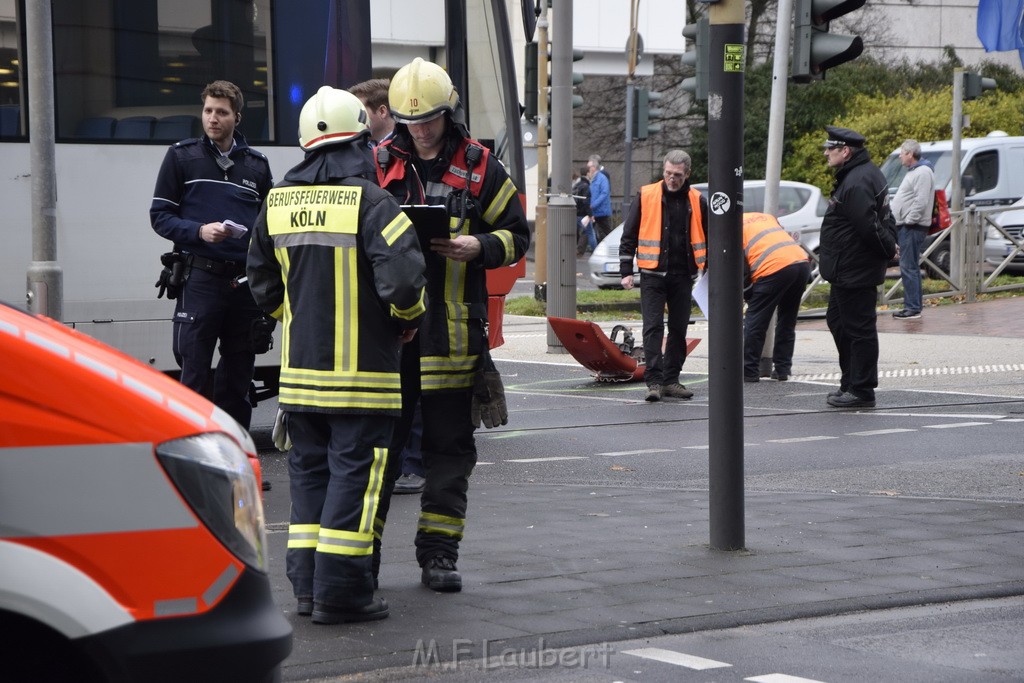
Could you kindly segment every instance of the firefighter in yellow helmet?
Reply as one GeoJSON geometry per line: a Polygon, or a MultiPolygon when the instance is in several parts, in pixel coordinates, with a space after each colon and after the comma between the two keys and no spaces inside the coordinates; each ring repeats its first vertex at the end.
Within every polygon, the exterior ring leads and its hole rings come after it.
{"type": "Polygon", "coordinates": [[[386,601],[373,595],[373,524],[394,425],[401,412],[400,348],[414,337],[425,312],[424,260],[412,224],[391,195],[376,186],[372,163],[364,150],[369,133],[362,101],[346,91],[324,86],[302,108],[299,121],[300,145],[308,154],[269,194],[256,223],[247,261],[247,273],[256,303],[283,323],[279,405],[287,419],[286,432],[293,445],[288,454],[291,506],[286,566],[301,615],[311,615],[316,624],[378,620],[389,615],[386,601]]]}
{"type": "MultiPolygon", "coordinates": [[[[518,192],[501,163],[481,144],[471,138],[462,121],[461,101],[449,75],[439,65],[418,58],[395,73],[389,89],[390,110],[396,122],[395,135],[376,149],[378,183],[405,204],[441,205],[447,208],[450,238],[435,238],[421,244],[426,256],[429,308],[418,337],[402,351],[402,413],[389,453],[397,457],[406,441],[417,402],[421,407],[423,428],[421,446],[426,478],[415,541],[422,582],[431,589],[444,592],[461,591],[462,581],[456,565],[466,517],[468,480],[477,459],[473,430],[482,422],[487,428],[508,422],[500,380],[488,353],[486,270],[513,264],[526,254],[530,233],[518,192]]],[[[398,467],[390,462],[384,494],[378,512],[377,567],[381,536],[398,467]]]]}

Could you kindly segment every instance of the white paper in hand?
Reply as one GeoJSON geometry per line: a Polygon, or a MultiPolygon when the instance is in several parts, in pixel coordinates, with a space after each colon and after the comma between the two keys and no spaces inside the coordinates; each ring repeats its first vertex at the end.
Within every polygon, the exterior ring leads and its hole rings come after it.
{"type": "Polygon", "coordinates": [[[233,238],[240,239],[245,236],[248,231],[247,227],[229,220],[224,220],[222,223],[224,227],[228,230],[233,238]]]}

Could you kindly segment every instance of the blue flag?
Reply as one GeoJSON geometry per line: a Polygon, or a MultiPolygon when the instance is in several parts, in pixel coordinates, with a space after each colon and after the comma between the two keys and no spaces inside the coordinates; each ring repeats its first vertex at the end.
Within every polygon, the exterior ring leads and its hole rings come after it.
{"type": "Polygon", "coordinates": [[[977,36],[987,52],[1017,50],[1024,66],[1024,23],[1021,18],[1024,13],[1024,0],[979,0],[977,20],[977,36]]]}

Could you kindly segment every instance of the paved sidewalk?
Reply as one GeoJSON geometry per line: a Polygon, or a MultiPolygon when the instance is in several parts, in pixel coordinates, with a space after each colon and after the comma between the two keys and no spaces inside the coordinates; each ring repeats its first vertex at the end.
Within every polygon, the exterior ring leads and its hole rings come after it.
{"type": "MultiPolygon", "coordinates": [[[[296,629],[296,647],[284,670],[286,680],[374,671],[358,679],[394,680],[429,675],[424,669],[409,669],[429,651],[441,662],[462,661],[507,650],[538,650],[863,610],[970,599],[1024,595],[1024,503],[821,493],[748,493],[745,497],[745,549],[725,553],[709,548],[708,490],[692,490],[532,484],[500,485],[484,480],[471,485],[472,520],[467,529],[459,565],[465,584],[462,594],[438,594],[422,588],[411,544],[419,504],[416,496],[396,496],[389,519],[380,592],[391,604],[391,618],[370,624],[318,628],[289,613],[296,629]]],[[[1003,342],[1013,342],[1005,353],[1020,360],[1020,328],[978,331],[978,315],[990,325],[1024,313],[1024,298],[984,309],[928,310],[917,326],[937,356],[963,346],[955,337],[980,335],[969,347],[981,353],[1003,353],[1003,342]]],[[[510,317],[505,326],[506,345],[494,353],[496,359],[572,364],[570,356],[547,354],[544,321],[510,317]]],[[[813,356],[802,367],[813,367],[817,356],[828,361],[829,333],[802,327],[798,327],[798,355],[813,356]]],[[[285,533],[270,535],[273,562],[283,560],[285,533]]],[[[890,320],[893,336],[911,337],[914,323],[890,320]]],[[[291,614],[295,606],[285,583],[276,591],[283,607],[291,614]]]]}

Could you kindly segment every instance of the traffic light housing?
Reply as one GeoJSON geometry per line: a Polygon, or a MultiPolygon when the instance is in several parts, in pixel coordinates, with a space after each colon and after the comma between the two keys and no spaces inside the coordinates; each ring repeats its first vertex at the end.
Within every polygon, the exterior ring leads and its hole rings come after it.
{"type": "Polygon", "coordinates": [[[807,82],[824,78],[826,70],[854,59],[863,52],[863,40],[858,36],[829,33],[829,21],[861,8],[866,0],[795,0],[794,13],[794,30],[792,64],[792,79],[796,82],[807,82]]]}
{"type": "Polygon", "coordinates": [[[695,76],[682,80],[682,88],[692,93],[695,100],[708,100],[708,85],[710,73],[710,36],[709,19],[705,17],[700,19],[695,23],[688,24],[683,30],[683,35],[693,43],[694,49],[684,53],[681,59],[683,64],[695,67],[695,76]]]}
{"type": "MultiPolygon", "coordinates": [[[[575,109],[583,106],[584,102],[583,96],[575,93],[575,88],[583,82],[584,78],[583,74],[578,72],[573,71],[571,75],[572,79],[572,84],[574,91],[571,98],[572,108],[575,109]]],[[[575,62],[582,60],[584,57],[584,52],[581,50],[573,49],[572,54],[572,61],[575,62]]]]}
{"type": "Polygon", "coordinates": [[[661,132],[663,125],[656,121],[664,116],[664,109],[650,106],[663,98],[663,93],[651,91],[645,88],[637,88],[634,92],[635,101],[633,110],[634,114],[633,129],[632,133],[635,139],[645,139],[654,133],[661,132]]]}
{"type": "Polygon", "coordinates": [[[982,77],[978,74],[970,72],[963,72],[963,100],[972,100],[976,99],[986,90],[996,89],[997,84],[994,79],[982,77]]]}
{"type": "Polygon", "coordinates": [[[538,95],[539,91],[538,72],[538,44],[534,42],[525,43],[524,106],[524,115],[527,121],[536,121],[538,115],[538,95]]]}

